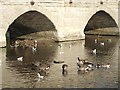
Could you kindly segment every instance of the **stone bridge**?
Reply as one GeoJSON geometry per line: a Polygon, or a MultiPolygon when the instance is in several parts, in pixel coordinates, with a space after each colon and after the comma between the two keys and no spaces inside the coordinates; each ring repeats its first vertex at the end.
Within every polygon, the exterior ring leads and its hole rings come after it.
{"type": "MultiPolygon", "coordinates": [[[[26,13],[31,11],[38,12],[48,18],[52,23],[53,24],[56,31],[56,37],[58,41],[75,40],[80,39],[84,39],[85,37],[85,30],[86,26],[93,16],[97,14],[97,13],[101,13],[101,12],[109,16],[114,23],[118,26],[118,5],[119,1],[117,0],[30,0],[0,0],[0,39],[0,47],[5,46],[6,44],[6,33],[11,24],[19,17],[26,13]]],[[[118,31],[119,33],[119,30],[118,31]]]]}

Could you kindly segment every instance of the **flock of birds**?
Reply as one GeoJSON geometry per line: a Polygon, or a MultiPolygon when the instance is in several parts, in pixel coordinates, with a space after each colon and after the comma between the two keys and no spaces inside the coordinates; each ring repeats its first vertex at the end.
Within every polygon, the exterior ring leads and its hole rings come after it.
{"type": "Polygon", "coordinates": [[[12,48],[22,47],[25,48],[31,48],[32,50],[32,52],[36,52],[37,50],[37,40],[30,39],[26,40],[27,39],[23,40],[16,40],[16,41],[12,43],[13,44],[9,46],[12,48]]]}
{"type": "MultiPolygon", "coordinates": [[[[78,68],[77,67],[78,71],[82,71],[87,72],[93,70],[95,69],[93,68],[110,68],[110,63],[104,64],[95,64],[91,62],[88,62],[88,61],[84,59],[80,59],[78,56],[77,59],[76,63],[78,68]]],[[[62,66],[62,74],[64,75],[68,73],[68,65],[63,62],[65,61],[57,61],[59,62],[55,61],[53,62],[56,63],[64,63],[62,66]]],[[[44,68],[43,66],[42,68],[40,63],[33,63],[31,64],[39,69],[39,71],[43,70],[44,71],[49,70],[50,66],[48,64],[47,67],[44,68]]],[[[33,45],[32,47],[31,47],[34,52],[36,51],[37,44],[37,40],[34,40],[33,45]]],[[[38,72],[37,75],[39,79],[43,79],[45,77],[43,76],[38,72]]],[[[17,60],[21,62],[23,61],[23,57],[18,57],[17,60]]],[[[96,47],[93,51],[92,49],[92,53],[96,54],[98,53],[96,53],[97,51],[96,47]]],[[[102,42],[99,44],[103,46],[106,44],[103,42],[102,42]]],[[[61,48],[62,46],[62,44],[57,45],[61,48]]],[[[96,44],[98,42],[96,38],[95,41],[96,44]]],[[[15,44],[18,45],[18,43],[16,40],[15,44]]],[[[64,52],[60,52],[60,54],[64,54],[64,52]]],[[[69,45],[69,48],[71,48],[71,45],[69,45]]]]}
{"type": "MultiPolygon", "coordinates": [[[[78,57],[76,62],[78,71],[85,72],[91,71],[95,69],[102,68],[110,68],[110,63],[104,64],[95,64],[91,62],[86,61],[88,60],[82,59],[81,59],[78,57]]],[[[63,75],[66,75],[68,72],[68,65],[67,64],[63,64],[62,67],[62,71],[63,75]]]]}
{"type": "MultiPolygon", "coordinates": [[[[95,64],[91,62],[86,61],[88,60],[82,59],[81,59],[78,57],[76,62],[78,71],[86,72],[94,70],[96,68],[110,68],[110,63],[104,64],[98,64],[100,63],[96,64],[95,64]]],[[[67,74],[65,73],[68,72],[68,65],[67,64],[63,64],[62,66],[62,70],[63,74],[67,74]]],[[[97,54],[97,49],[96,48],[92,50],[93,55],[94,54],[97,54]]],[[[106,44],[104,42],[100,42],[100,45],[103,46],[106,44]]],[[[96,39],[94,40],[95,44],[98,43],[98,40],[96,39]]],[[[58,45],[61,47],[62,47],[62,44],[58,45]]],[[[111,39],[109,39],[109,42],[111,42],[111,39]]],[[[71,48],[71,45],[68,47],[71,48]]],[[[64,53],[63,51],[62,53],[64,53]]],[[[61,52],[60,53],[61,55],[61,52]]]]}

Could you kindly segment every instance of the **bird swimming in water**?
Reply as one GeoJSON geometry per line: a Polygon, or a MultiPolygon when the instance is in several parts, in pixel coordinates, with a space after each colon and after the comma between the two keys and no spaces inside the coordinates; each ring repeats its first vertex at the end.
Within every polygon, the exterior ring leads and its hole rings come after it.
{"type": "Polygon", "coordinates": [[[32,51],[35,52],[36,52],[37,48],[36,47],[32,47],[32,51]]]}
{"type": "Polygon", "coordinates": [[[95,39],[95,43],[97,43],[97,39],[95,39]]]}
{"type": "Polygon", "coordinates": [[[17,60],[22,62],[23,61],[23,57],[18,57],[17,60]]]}
{"type": "Polygon", "coordinates": [[[85,60],[83,60],[84,64],[85,65],[86,65],[91,68],[92,66],[93,68],[94,64],[85,60]]]}
{"type": "Polygon", "coordinates": [[[106,63],[108,64],[102,64],[101,67],[106,68],[110,68],[110,63],[106,63]]]}
{"type": "Polygon", "coordinates": [[[58,45],[61,49],[63,45],[61,44],[58,45]]]}
{"type": "Polygon", "coordinates": [[[68,72],[68,65],[67,64],[63,64],[62,67],[62,72],[63,76],[67,76],[68,72]]]}
{"type": "Polygon", "coordinates": [[[77,66],[80,67],[84,64],[83,60],[79,60],[81,59],[78,57],[76,63],[77,61],[77,66]]]}
{"type": "Polygon", "coordinates": [[[101,42],[100,45],[104,46],[106,44],[103,42],[101,42]]]}
{"type": "Polygon", "coordinates": [[[102,65],[98,64],[94,66],[97,68],[101,68],[101,66],[102,65]]]}
{"type": "Polygon", "coordinates": [[[40,73],[37,73],[39,79],[43,79],[44,77],[45,76],[41,76],[40,73]]]}
{"type": "Polygon", "coordinates": [[[67,71],[68,67],[68,65],[67,64],[63,64],[62,67],[62,68],[63,71],[67,71]]]}
{"type": "Polygon", "coordinates": [[[97,50],[95,48],[92,52],[95,54],[96,54],[97,50]]]}

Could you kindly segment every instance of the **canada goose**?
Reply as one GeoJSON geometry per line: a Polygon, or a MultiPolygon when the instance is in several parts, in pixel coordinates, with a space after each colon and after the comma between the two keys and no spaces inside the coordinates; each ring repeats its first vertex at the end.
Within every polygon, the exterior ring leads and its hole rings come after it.
{"type": "Polygon", "coordinates": [[[77,61],[77,66],[80,67],[84,64],[84,61],[79,59],[79,58],[78,56],[76,63],[77,61]]]}
{"type": "Polygon", "coordinates": [[[100,64],[96,64],[95,66],[96,68],[100,68],[102,66],[100,64]]]}
{"type": "Polygon", "coordinates": [[[68,65],[67,64],[63,64],[62,67],[62,68],[63,71],[67,71],[68,67],[68,65]]]}

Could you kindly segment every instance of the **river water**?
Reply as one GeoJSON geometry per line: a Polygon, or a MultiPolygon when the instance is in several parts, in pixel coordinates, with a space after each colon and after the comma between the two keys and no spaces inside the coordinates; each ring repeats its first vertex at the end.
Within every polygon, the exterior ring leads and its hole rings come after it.
{"type": "Polygon", "coordinates": [[[85,39],[85,40],[72,41],[66,42],[59,42],[59,43],[48,40],[38,40],[37,49],[38,50],[34,51],[30,48],[16,47],[18,48],[7,48],[9,49],[2,48],[1,50],[2,56],[2,88],[118,88],[118,60],[119,60],[118,56],[119,42],[119,38],[114,36],[99,36],[87,35],[85,39]],[[82,72],[78,71],[76,61],[78,56],[82,59],[86,59],[94,64],[105,64],[110,63],[110,68],[95,68],[91,71],[87,72],[82,72]],[[41,73],[44,77],[43,79],[39,79],[37,75],[37,71],[33,69],[31,65],[34,62],[40,63],[44,66],[46,65],[50,65],[50,66],[49,70],[41,73]],[[53,62],[54,60],[58,61],[64,61],[68,66],[68,73],[63,75],[62,71],[62,67],[63,63],[55,63],[53,62]],[[17,58],[22,56],[23,57],[23,61],[18,61],[17,58]],[[97,53],[92,53],[93,49],[97,49],[97,53]],[[100,44],[104,42],[104,45],[100,44]]]}

